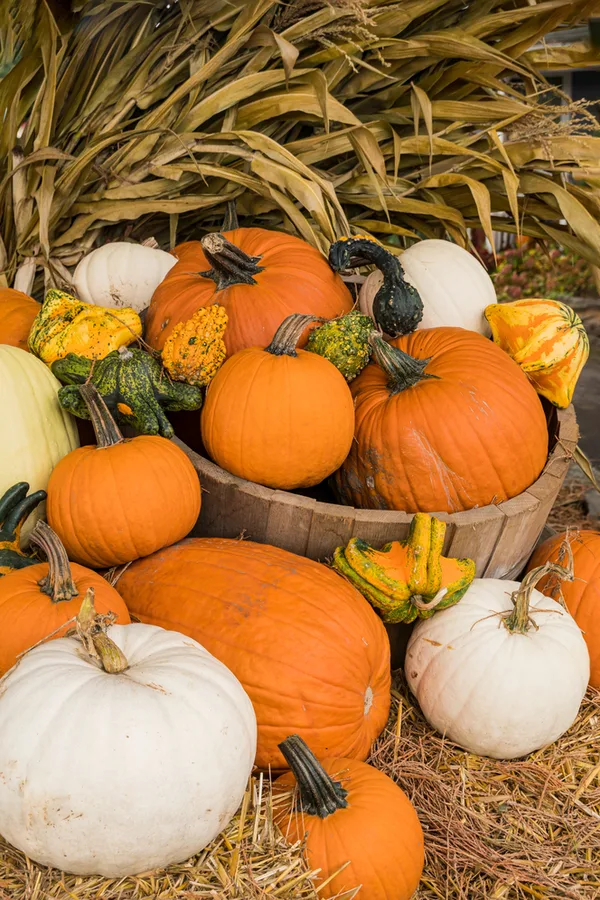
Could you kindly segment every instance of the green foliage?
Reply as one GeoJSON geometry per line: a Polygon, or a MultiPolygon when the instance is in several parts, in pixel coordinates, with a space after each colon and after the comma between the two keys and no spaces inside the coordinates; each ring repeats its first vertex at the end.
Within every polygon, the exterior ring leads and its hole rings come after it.
{"type": "Polygon", "coordinates": [[[569,250],[556,248],[549,251],[538,245],[506,250],[498,255],[498,261],[496,269],[492,276],[499,302],[506,302],[528,298],[540,298],[557,299],[576,296],[594,296],[596,292],[590,264],[584,259],[569,250]]]}

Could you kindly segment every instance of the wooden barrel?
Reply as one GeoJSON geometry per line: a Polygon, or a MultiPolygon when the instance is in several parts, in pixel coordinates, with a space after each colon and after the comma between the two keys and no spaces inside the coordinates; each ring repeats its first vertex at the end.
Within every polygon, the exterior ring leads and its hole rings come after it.
{"type": "MultiPolygon", "coordinates": [[[[396,511],[364,510],[323,501],[316,490],[312,496],[270,489],[232,475],[178,441],[198,472],[202,487],[202,512],[193,533],[197,536],[243,537],[262,543],[267,543],[318,560],[330,558],[336,547],[346,544],[351,537],[359,537],[376,546],[406,537],[413,514],[396,511]]],[[[475,559],[478,576],[512,579],[522,571],[534,548],[565,477],[578,437],[578,429],[573,408],[562,411],[548,409],[550,443],[548,461],[538,480],[523,493],[505,502],[454,514],[434,513],[448,523],[444,551],[445,555],[475,559]]]]}

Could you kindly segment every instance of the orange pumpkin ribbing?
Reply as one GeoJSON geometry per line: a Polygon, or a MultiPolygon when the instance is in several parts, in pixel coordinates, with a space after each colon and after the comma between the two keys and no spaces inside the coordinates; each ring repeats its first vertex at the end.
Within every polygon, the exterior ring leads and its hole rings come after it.
{"type": "Polygon", "coordinates": [[[204,275],[212,268],[199,241],[186,242],[176,247],[173,252],[178,261],[154,292],[146,320],[146,341],[156,349],[161,351],[167,338],[178,323],[189,320],[199,308],[217,303],[227,310],[228,323],[224,336],[228,356],[251,346],[265,347],[271,340],[282,321],[292,313],[306,313],[330,318],[349,311],[353,305],[351,296],[339,275],[335,274],[319,251],[297,237],[261,228],[241,228],[226,232],[222,235],[249,258],[259,258],[256,265],[261,269],[250,276],[255,283],[235,283],[218,291],[216,281],[204,275]]]}
{"type": "Polygon", "coordinates": [[[347,459],[336,475],[336,487],[342,502],[362,508],[396,509],[411,512],[453,512],[500,503],[522,492],[534,482],[543,469],[548,453],[547,425],[540,400],[518,365],[483,335],[461,329],[448,327],[421,330],[390,342],[418,362],[425,375],[415,376],[415,383],[397,391],[389,387],[391,377],[374,361],[350,385],[355,401],[355,439],[347,459]]]}
{"type": "MultiPolygon", "coordinates": [[[[569,611],[581,629],[590,655],[590,685],[600,690],[600,531],[585,530],[569,535],[569,542],[573,555],[575,580],[571,582],[563,581],[560,585],[563,597],[569,611]]],[[[545,541],[537,548],[528,566],[528,571],[549,562],[559,562],[560,548],[567,535],[559,533],[545,541]]],[[[556,575],[548,574],[537,586],[544,594],[555,599],[559,597],[559,583],[556,575]]]]}
{"type": "Polygon", "coordinates": [[[384,626],[363,597],[337,574],[321,564],[274,547],[245,541],[210,538],[187,540],[131,564],[115,585],[130,609],[141,621],[189,634],[236,674],[252,700],[258,721],[257,764],[261,769],[286,767],[277,745],[293,731],[297,731],[319,755],[335,754],[364,759],[387,721],[390,702],[389,644],[384,626]]]}

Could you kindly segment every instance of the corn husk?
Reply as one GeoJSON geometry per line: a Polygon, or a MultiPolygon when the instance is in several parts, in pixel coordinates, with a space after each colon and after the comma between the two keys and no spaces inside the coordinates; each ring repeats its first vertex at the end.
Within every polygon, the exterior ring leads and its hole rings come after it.
{"type": "Polygon", "coordinates": [[[141,240],[153,234],[162,246],[220,227],[228,202],[235,201],[242,222],[294,231],[324,250],[330,241],[350,232],[399,237],[401,245],[423,237],[449,237],[466,246],[469,227],[515,232],[560,242],[600,265],[600,138],[590,136],[597,123],[581,103],[568,123],[563,120],[570,107],[548,104],[549,87],[535,67],[543,62],[530,48],[548,31],[583,20],[596,4],[580,0],[475,0],[468,4],[455,0],[227,0],[182,0],[169,4],[139,0],[78,0],[70,14],[34,0],[9,0],[1,6],[3,77],[0,81],[0,228],[4,278],[11,285],[19,268],[33,259],[46,287],[56,285],[94,243],[123,236],[141,240]]]}

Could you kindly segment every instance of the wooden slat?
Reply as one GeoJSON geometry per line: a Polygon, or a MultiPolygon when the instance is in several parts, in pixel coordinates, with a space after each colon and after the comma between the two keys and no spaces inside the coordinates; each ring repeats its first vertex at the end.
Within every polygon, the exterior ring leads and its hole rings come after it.
{"type": "Polygon", "coordinates": [[[301,555],[306,555],[313,514],[317,501],[311,498],[293,494],[283,491],[273,491],[268,516],[265,535],[265,542],[301,555]]]}
{"type": "Polygon", "coordinates": [[[502,529],[495,547],[485,570],[485,578],[513,578],[520,572],[529,558],[545,522],[545,516],[540,500],[527,492],[498,505],[497,509],[503,513],[505,517],[502,529]]]}
{"type": "Polygon", "coordinates": [[[306,551],[306,555],[311,559],[322,560],[331,557],[338,546],[345,545],[353,534],[356,509],[352,507],[317,502],[314,508],[306,551]]]}
{"type": "Polygon", "coordinates": [[[372,510],[356,509],[352,537],[360,538],[377,548],[391,541],[402,540],[407,537],[412,514],[386,510],[372,510]]]}
{"type": "Polygon", "coordinates": [[[487,506],[481,508],[469,510],[454,517],[455,521],[450,542],[444,552],[445,556],[474,559],[476,565],[476,577],[482,577],[491,559],[506,521],[506,515],[496,506],[487,506]]]}

